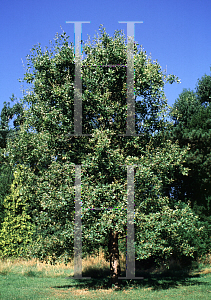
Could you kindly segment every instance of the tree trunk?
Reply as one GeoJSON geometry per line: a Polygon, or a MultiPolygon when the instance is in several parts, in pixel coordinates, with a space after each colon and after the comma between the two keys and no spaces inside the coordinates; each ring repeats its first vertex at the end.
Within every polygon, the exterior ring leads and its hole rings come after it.
{"type": "Polygon", "coordinates": [[[118,240],[118,232],[114,231],[111,230],[110,235],[109,244],[109,248],[110,266],[110,272],[111,284],[115,284],[115,286],[118,286],[119,281],[118,278],[121,274],[120,261],[119,257],[118,240]]]}

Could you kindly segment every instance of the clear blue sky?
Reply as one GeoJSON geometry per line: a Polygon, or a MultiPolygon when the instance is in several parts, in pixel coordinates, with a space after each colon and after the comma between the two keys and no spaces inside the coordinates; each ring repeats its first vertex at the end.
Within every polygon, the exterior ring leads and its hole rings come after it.
{"type": "Polygon", "coordinates": [[[181,80],[181,84],[167,85],[165,92],[171,106],[184,88],[194,89],[198,78],[202,77],[205,73],[210,75],[211,57],[211,0],[132,0],[128,1],[122,0],[86,0],[71,1],[65,0],[56,1],[52,0],[22,0],[16,1],[9,0],[1,2],[0,19],[0,61],[1,65],[0,82],[0,111],[4,101],[8,101],[13,92],[17,98],[21,98],[21,86],[17,79],[23,77],[24,71],[22,60],[26,63],[26,55],[30,53],[31,47],[39,42],[44,48],[57,32],[62,33],[61,27],[70,37],[70,41],[74,42],[74,25],[64,23],[68,21],[91,21],[91,24],[82,24],[82,39],[86,40],[88,35],[93,36],[99,28],[100,23],[104,25],[110,36],[117,29],[122,29],[126,35],[126,24],[119,24],[118,21],[143,21],[144,23],[135,25],[135,40],[150,54],[154,60],[158,60],[163,69],[167,68],[167,73],[177,75],[181,80]]]}

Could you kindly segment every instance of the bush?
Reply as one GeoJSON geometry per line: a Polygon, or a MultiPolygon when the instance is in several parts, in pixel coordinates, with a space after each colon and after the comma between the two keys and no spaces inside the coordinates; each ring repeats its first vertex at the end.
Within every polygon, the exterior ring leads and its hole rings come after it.
{"type": "Polygon", "coordinates": [[[11,191],[9,195],[5,197],[3,204],[5,213],[0,234],[0,257],[13,257],[26,256],[27,252],[26,248],[29,243],[32,243],[32,238],[34,226],[33,226],[30,215],[28,213],[28,207],[29,205],[28,200],[25,196],[24,191],[22,185],[24,178],[24,166],[18,165],[14,173],[14,178],[13,182],[11,186],[11,191]]]}

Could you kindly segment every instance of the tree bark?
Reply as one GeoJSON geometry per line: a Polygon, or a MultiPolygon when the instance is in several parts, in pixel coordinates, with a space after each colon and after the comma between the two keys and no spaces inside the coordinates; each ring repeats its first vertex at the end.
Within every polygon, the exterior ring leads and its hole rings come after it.
{"type": "Polygon", "coordinates": [[[109,248],[110,266],[110,272],[111,284],[115,284],[115,286],[119,286],[119,282],[118,278],[121,274],[120,260],[119,258],[118,239],[118,232],[116,231],[112,231],[111,229],[109,243],[109,248]]]}

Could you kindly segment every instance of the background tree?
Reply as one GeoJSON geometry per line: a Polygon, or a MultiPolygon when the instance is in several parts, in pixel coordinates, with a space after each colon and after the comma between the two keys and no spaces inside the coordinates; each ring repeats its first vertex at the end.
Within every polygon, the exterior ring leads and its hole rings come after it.
{"type": "Polygon", "coordinates": [[[11,193],[5,197],[3,204],[4,206],[4,218],[1,229],[0,234],[0,255],[3,257],[13,256],[14,257],[26,256],[26,246],[28,243],[32,243],[33,227],[30,216],[28,214],[28,204],[25,197],[24,192],[24,188],[21,181],[22,181],[24,177],[24,173],[23,166],[17,166],[14,175],[14,179],[11,186],[11,193]]]}
{"type": "Polygon", "coordinates": [[[30,107],[23,112],[26,121],[22,124],[19,136],[7,144],[11,166],[16,160],[27,168],[25,183],[25,193],[30,204],[30,215],[35,226],[34,241],[28,251],[40,258],[54,262],[60,259],[67,261],[73,257],[74,233],[74,195],[75,165],[82,165],[82,201],[84,210],[82,214],[83,234],[83,254],[93,253],[102,245],[107,245],[104,249],[110,260],[111,277],[115,283],[120,273],[118,238],[126,236],[126,210],[121,209],[127,206],[126,169],[120,165],[139,164],[135,177],[136,194],[135,198],[136,254],[137,259],[144,259],[148,257],[166,258],[173,255],[197,256],[199,245],[198,238],[199,232],[203,232],[203,226],[187,205],[180,205],[164,194],[164,181],[172,181],[166,174],[172,170],[172,166],[176,166],[183,173],[187,173],[182,163],[185,152],[166,140],[164,132],[169,126],[165,118],[167,102],[164,92],[164,84],[169,81],[171,83],[178,80],[174,75],[166,76],[157,61],[153,61],[142,49],[138,49],[138,44],[134,44],[136,116],[135,121],[136,132],[140,136],[118,136],[125,133],[127,114],[126,69],[118,66],[127,64],[126,40],[124,35],[117,31],[111,38],[101,26],[100,34],[83,46],[85,57],[82,62],[83,118],[83,132],[92,136],[71,136],[74,132],[74,51],[65,33],[56,36],[55,41],[51,48],[43,52],[40,45],[34,47],[32,55],[28,57],[28,69],[23,79],[30,84],[30,90],[23,99],[30,107]],[[149,225],[155,229],[152,247],[148,253],[144,247],[148,247],[150,236],[149,225]],[[160,225],[164,221],[171,226],[171,238],[166,228],[160,225]],[[179,214],[188,215],[179,221],[179,214]],[[102,67],[102,65],[118,65],[114,67],[102,67]],[[156,239],[155,231],[159,232],[160,238],[156,239]],[[91,210],[100,206],[102,210],[91,210]],[[174,236],[177,243],[173,244],[174,236]],[[184,227],[189,234],[184,233],[184,227]],[[176,226],[180,223],[181,227],[176,226]]]}
{"type": "Polygon", "coordinates": [[[191,200],[191,205],[195,212],[202,218],[208,220],[210,216],[211,210],[210,202],[211,198],[211,120],[210,91],[211,91],[210,87],[211,77],[206,75],[197,83],[196,92],[185,90],[181,93],[178,99],[176,100],[172,110],[175,126],[171,133],[174,140],[178,140],[181,147],[189,146],[189,150],[187,154],[185,166],[190,169],[189,175],[185,177],[176,175],[176,180],[173,189],[174,197],[186,201],[191,200]]]}
{"type": "Polygon", "coordinates": [[[211,101],[211,76],[205,74],[200,80],[199,78],[197,84],[196,88],[196,92],[198,99],[199,100],[201,104],[205,106],[210,105],[211,101]]]}
{"type": "MultiPolygon", "coordinates": [[[[8,139],[13,137],[18,131],[23,121],[22,117],[23,113],[23,106],[19,103],[15,103],[11,108],[9,102],[4,102],[4,106],[1,112],[0,121],[0,228],[4,217],[4,209],[3,202],[5,197],[9,193],[13,178],[12,169],[9,164],[8,155],[4,151],[6,147],[8,139]],[[11,129],[9,126],[9,122],[16,117],[13,121],[13,126],[11,129]]],[[[14,94],[10,99],[11,101],[15,101],[14,94]]]]}

